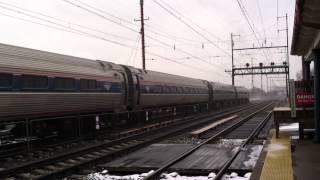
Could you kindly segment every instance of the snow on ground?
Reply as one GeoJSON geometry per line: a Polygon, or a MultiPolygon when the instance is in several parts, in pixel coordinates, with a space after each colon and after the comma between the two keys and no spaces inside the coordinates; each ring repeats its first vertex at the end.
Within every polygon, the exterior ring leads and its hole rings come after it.
{"type": "Polygon", "coordinates": [[[153,172],[153,170],[152,170],[147,173],[137,174],[121,176],[115,175],[110,175],[107,170],[106,170],[97,173],[89,174],[87,178],[89,180],[141,180],[153,172]]]}
{"type": "Polygon", "coordinates": [[[268,147],[268,151],[269,155],[267,155],[271,157],[275,157],[279,156],[279,154],[275,152],[277,151],[289,148],[281,144],[270,144],[268,147]]]}
{"type": "Polygon", "coordinates": [[[258,159],[263,148],[263,146],[261,145],[259,146],[254,146],[251,148],[252,152],[248,155],[250,159],[242,163],[247,167],[250,168],[254,168],[255,165],[258,159]]]}
{"type": "Polygon", "coordinates": [[[221,139],[218,143],[218,144],[223,146],[228,147],[240,146],[245,140],[246,139],[221,139]]]}
{"type": "Polygon", "coordinates": [[[289,124],[281,124],[279,128],[281,132],[282,131],[298,131],[299,127],[299,124],[297,123],[291,123],[289,124]]]}
{"type": "MultiPolygon", "coordinates": [[[[107,169],[103,171],[98,173],[95,173],[88,175],[87,179],[90,180],[141,180],[149,174],[153,172],[154,171],[149,171],[148,173],[136,174],[123,176],[109,175],[107,169]]],[[[215,173],[211,173],[207,176],[181,176],[177,173],[176,172],[172,172],[170,173],[163,173],[161,176],[161,180],[210,180],[214,179],[216,175],[215,173]]],[[[238,174],[234,172],[230,174],[225,174],[222,178],[222,180],[249,180],[251,173],[246,173],[243,177],[239,176],[238,175],[238,174]]]]}

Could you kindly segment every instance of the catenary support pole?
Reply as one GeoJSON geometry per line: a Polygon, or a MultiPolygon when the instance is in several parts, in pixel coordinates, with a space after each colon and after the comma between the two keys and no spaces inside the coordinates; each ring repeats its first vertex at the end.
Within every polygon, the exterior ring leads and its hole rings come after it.
{"type": "Polygon", "coordinates": [[[140,18],[141,24],[141,30],[140,34],[141,32],[142,53],[142,67],[144,71],[146,69],[145,60],[145,42],[144,27],[144,8],[143,10],[144,6],[143,8],[144,4],[144,1],[142,0],[140,0],[140,12],[141,20],[140,18]]]}
{"type": "Polygon", "coordinates": [[[314,90],[315,104],[314,114],[315,132],[315,136],[314,141],[318,143],[320,143],[320,49],[314,49],[313,52],[315,56],[314,63],[314,90]]]}
{"type": "Polygon", "coordinates": [[[233,50],[234,44],[233,39],[233,35],[231,32],[231,52],[232,64],[231,62],[232,68],[231,66],[232,72],[232,85],[234,86],[235,85],[234,82],[234,57],[233,50]]]}

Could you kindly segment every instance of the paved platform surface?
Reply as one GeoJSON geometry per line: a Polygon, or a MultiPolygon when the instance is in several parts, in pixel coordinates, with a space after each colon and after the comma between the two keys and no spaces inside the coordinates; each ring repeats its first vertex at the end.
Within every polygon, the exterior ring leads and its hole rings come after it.
{"type": "Polygon", "coordinates": [[[320,144],[317,144],[313,143],[312,139],[308,139],[304,140],[301,140],[297,141],[296,145],[296,149],[293,153],[293,161],[294,167],[293,165],[294,172],[294,176],[296,180],[313,180],[320,179],[320,144]]]}
{"type": "MultiPolygon", "coordinates": [[[[181,154],[194,146],[195,145],[183,144],[154,144],[127,156],[106,164],[102,166],[106,168],[110,171],[117,172],[129,172],[133,171],[138,172],[143,172],[154,169],[158,168],[165,164],[170,160],[176,157],[177,154],[181,154]]],[[[235,152],[235,148],[231,147],[214,144],[207,144],[200,148],[189,156],[171,167],[170,170],[191,174],[199,174],[211,172],[220,169],[223,165],[235,152]]],[[[251,171],[253,168],[262,148],[262,145],[250,145],[242,151],[232,165],[230,169],[239,172],[244,172],[251,171]]]]}
{"type": "Polygon", "coordinates": [[[260,180],[293,180],[292,155],[291,152],[291,142],[290,137],[289,135],[285,133],[281,133],[279,138],[275,138],[275,132],[269,145],[268,145],[266,158],[263,167],[260,178],[260,180]]]}

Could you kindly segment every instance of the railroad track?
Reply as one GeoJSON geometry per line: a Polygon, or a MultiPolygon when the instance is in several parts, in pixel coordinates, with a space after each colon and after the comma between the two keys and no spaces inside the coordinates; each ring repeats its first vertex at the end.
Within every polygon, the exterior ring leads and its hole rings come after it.
{"type": "MultiPolygon", "coordinates": [[[[37,145],[34,145],[33,141],[40,141],[38,140],[30,140],[30,145],[27,149],[27,144],[26,139],[24,142],[20,142],[16,144],[9,144],[1,147],[0,152],[0,163],[8,160],[13,158],[18,160],[23,156],[31,156],[35,153],[30,153],[30,151],[37,152],[37,154],[43,152],[52,151],[53,148],[55,151],[66,150],[71,147],[72,148],[80,148],[76,146],[78,145],[83,146],[91,144],[91,143],[96,144],[98,139],[104,141],[107,139],[113,140],[138,134],[140,134],[159,128],[172,125],[179,122],[177,121],[182,121],[194,118],[196,115],[190,115],[181,118],[181,117],[170,120],[155,122],[151,124],[148,124],[144,126],[131,129],[124,129],[117,132],[113,132],[112,134],[103,134],[99,133],[98,136],[89,135],[71,139],[67,139],[54,141],[40,140],[44,142],[42,143],[37,142],[37,145]],[[17,146],[12,148],[11,146],[17,146]]],[[[225,109],[218,113],[221,113],[229,111],[231,109],[225,109]]],[[[213,115],[211,111],[206,114],[213,115]]],[[[0,168],[1,171],[1,165],[0,168]]],[[[39,157],[34,157],[37,158],[39,157]]]]}
{"type": "Polygon", "coordinates": [[[110,160],[120,156],[125,153],[131,152],[138,149],[170,136],[181,131],[190,129],[196,126],[200,126],[216,118],[220,118],[249,108],[255,105],[243,107],[232,111],[218,113],[213,117],[207,118],[212,115],[204,115],[202,121],[191,119],[173,125],[173,128],[164,133],[161,128],[149,133],[144,133],[127,137],[112,141],[102,142],[89,146],[78,148],[65,152],[57,153],[53,150],[51,155],[45,154],[38,159],[27,160],[22,158],[22,160],[17,163],[6,164],[5,168],[0,169],[0,177],[3,178],[30,179],[46,179],[60,176],[63,173],[77,168],[84,165],[94,162],[96,163],[103,160],[110,160]]]}
{"type": "Polygon", "coordinates": [[[230,159],[225,162],[223,166],[217,173],[214,179],[215,180],[221,179],[228,169],[232,163],[236,158],[245,146],[253,140],[268,121],[273,113],[271,112],[262,112],[273,105],[271,103],[241,119],[241,120],[235,123],[220,130],[213,135],[209,138],[194,147],[179,155],[175,158],[151,173],[143,179],[148,180],[160,179],[161,174],[175,164],[181,161],[197,150],[202,147],[206,144],[216,141],[221,137],[230,135],[235,132],[237,132],[233,130],[244,128],[249,132],[246,137],[244,142],[242,142],[230,159]],[[263,117],[263,121],[261,118],[256,118],[257,115],[263,117]],[[255,124],[255,126],[251,125],[255,124]]]}

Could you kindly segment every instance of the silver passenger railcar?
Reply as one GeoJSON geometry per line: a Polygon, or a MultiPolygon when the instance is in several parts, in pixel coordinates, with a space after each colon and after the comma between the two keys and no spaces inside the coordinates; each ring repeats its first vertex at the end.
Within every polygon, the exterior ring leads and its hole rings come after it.
{"type": "MultiPolygon", "coordinates": [[[[93,60],[63,55],[8,45],[0,44],[0,121],[8,121],[18,119],[52,117],[96,113],[110,113],[104,119],[107,123],[112,120],[119,122],[128,122],[130,118],[141,119],[146,119],[146,115],[140,115],[148,112],[148,109],[163,108],[168,113],[176,114],[176,107],[189,106],[190,109],[180,108],[179,112],[188,111],[192,113],[217,108],[248,102],[248,93],[246,89],[242,87],[236,87],[226,84],[210,82],[203,80],[140,69],[98,60],[93,60]],[[113,114],[119,114],[123,112],[124,116],[113,118],[113,114]],[[136,111],[140,113],[136,118],[135,115],[136,111]]],[[[101,123],[99,117],[90,119],[99,127],[101,123]]],[[[86,129],[88,125],[96,126],[92,122],[83,125],[86,129]]],[[[160,109],[159,113],[165,112],[160,109]]],[[[88,122],[87,118],[83,121],[88,122]]],[[[44,127],[48,125],[40,125],[44,127]]]]}
{"type": "Polygon", "coordinates": [[[100,61],[94,61],[86,59],[35,50],[1,44],[0,45],[0,118],[22,117],[35,116],[48,116],[52,115],[57,116],[67,114],[83,113],[88,112],[111,111],[115,109],[125,109],[125,77],[122,71],[122,67],[116,64],[100,61]]]}

